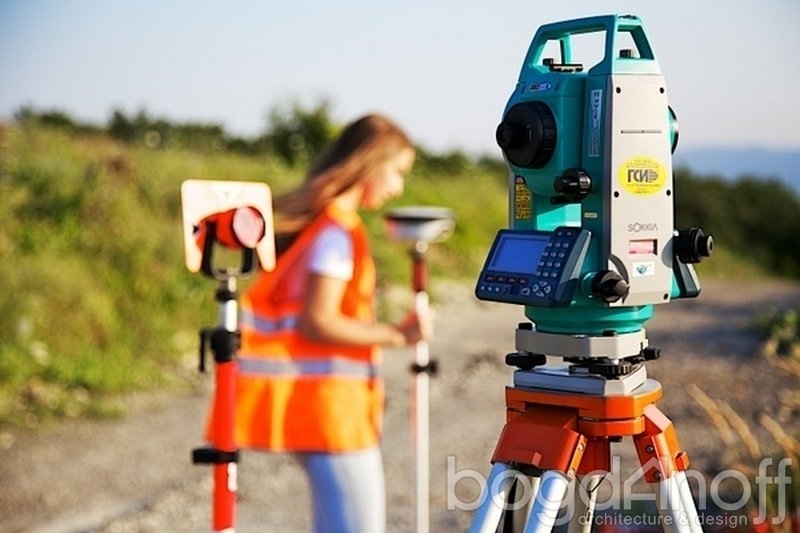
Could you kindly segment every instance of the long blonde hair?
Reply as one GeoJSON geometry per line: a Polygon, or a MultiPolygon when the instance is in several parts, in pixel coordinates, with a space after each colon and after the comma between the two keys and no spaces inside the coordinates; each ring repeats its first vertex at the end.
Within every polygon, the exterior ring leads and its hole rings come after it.
{"type": "Polygon", "coordinates": [[[326,147],[311,166],[303,183],[294,189],[275,198],[274,204],[276,240],[279,253],[283,251],[305,227],[309,225],[335,198],[369,177],[375,167],[407,148],[414,148],[411,140],[399,127],[386,117],[376,114],[368,114],[349,124],[336,139],[326,147]]]}

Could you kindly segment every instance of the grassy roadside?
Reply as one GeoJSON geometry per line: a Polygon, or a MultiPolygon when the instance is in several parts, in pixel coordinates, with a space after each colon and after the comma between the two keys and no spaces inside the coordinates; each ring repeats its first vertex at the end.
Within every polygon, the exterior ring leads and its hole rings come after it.
{"type": "MultiPolygon", "coordinates": [[[[213,299],[214,283],[185,269],[181,226],[180,185],[186,179],[265,181],[277,191],[302,178],[299,172],[267,159],[234,155],[225,152],[203,153],[184,150],[157,150],[121,144],[101,135],[71,136],[56,129],[0,126],[0,272],[0,311],[4,318],[0,323],[0,425],[35,427],[50,418],[116,414],[114,398],[121,393],[154,388],[183,386],[186,376],[194,373],[198,327],[216,324],[217,310],[213,299]]],[[[464,167],[458,175],[433,175],[420,168],[409,179],[403,204],[438,204],[453,208],[459,221],[458,229],[446,247],[438,246],[430,252],[431,275],[468,279],[480,265],[484,253],[481,247],[503,221],[505,203],[503,177],[488,178],[476,169],[464,167]],[[474,203],[474,191],[480,191],[487,201],[474,203]]],[[[367,216],[383,286],[408,283],[408,259],[402,246],[384,239],[383,221],[378,213],[367,216]]]]}

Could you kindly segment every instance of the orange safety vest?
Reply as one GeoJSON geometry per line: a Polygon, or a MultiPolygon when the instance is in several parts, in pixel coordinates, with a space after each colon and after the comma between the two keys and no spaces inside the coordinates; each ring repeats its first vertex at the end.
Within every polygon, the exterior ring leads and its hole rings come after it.
{"type": "Polygon", "coordinates": [[[278,260],[274,271],[262,274],[243,296],[239,326],[242,334],[242,346],[237,358],[239,367],[236,388],[235,440],[239,446],[277,451],[317,451],[332,452],[354,450],[375,446],[380,438],[384,400],[383,383],[378,374],[380,355],[379,347],[345,346],[306,340],[298,330],[308,276],[307,262],[311,245],[324,229],[336,223],[349,232],[353,245],[354,274],[345,291],[340,311],[347,316],[366,321],[374,320],[375,270],[364,225],[357,214],[329,208],[308,227],[278,260]]]}

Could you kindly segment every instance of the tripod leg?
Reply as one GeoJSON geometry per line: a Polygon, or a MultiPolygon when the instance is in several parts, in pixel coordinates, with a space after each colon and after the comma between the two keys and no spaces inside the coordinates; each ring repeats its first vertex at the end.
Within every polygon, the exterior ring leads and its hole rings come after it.
{"type": "Polygon", "coordinates": [[[671,421],[652,404],[644,410],[645,432],[634,437],[634,441],[644,473],[645,478],[651,485],[655,493],[658,510],[662,518],[665,529],[683,532],[702,532],[685,472],[688,467],[688,457],[680,449],[674,427],[671,421]]]}
{"type": "Polygon", "coordinates": [[[501,529],[502,533],[522,533],[527,523],[536,498],[539,486],[539,477],[531,477],[520,473],[516,478],[508,497],[509,502],[506,507],[501,519],[501,529]]]}
{"type": "Polygon", "coordinates": [[[666,530],[687,533],[703,533],[700,525],[685,475],[682,471],[659,482],[654,488],[656,492],[656,502],[666,530]],[[686,497],[690,503],[686,506],[686,497]]]}
{"type": "Polygon", "coordinates": [[[570,478],[565,474],[557,470],[547,470],[540,478],[540,487],[535,499],[524,533],[542,533],[551,531],[553,527],[570,483],[570,478]]]}
{"type": "Polygon", "coordinates": [[[480,498],[482,503],[475,513],[468,533],[495,533],[499,525],[504,509],[507,505],[509,493],[518,473],[508,465],[498,462],[493,465],[488,479],[480,498]]]}
{"type": "Polygon", "coordinates": [[[659,482],[656,489],[656,502],[662,518],[671,525],[671,530],[683,532],[702,533],[700,524],[686,476],[684,472],[676,472],[675,474],[659,482]]]}
{"type": "Polygon", "coordinates": [[[600,474],[585,475],[579,484],[577,484],[574,497],[574,505],[572,518],[569,523],[568,533],[589,533],[592,528],[597,495],[597,491],[605,476],[600,474]]]}
{"type": "Polygon", "coordinates": [[[685,512],[690,526],[693,533],[702,533],[702,529],[690,487],[685,472],[680,472],[675,477],[680,493],[685,512]]]}
{"type": "Polygon", "coordinates": [[[541,478],[537,476],[530,478],[531,488],[530,494],[527,502],[525,508],[514,514],[520,519],[514,522],[515,531],[523,531],[525,526],[528,522],[541,486],[541,478]]]}

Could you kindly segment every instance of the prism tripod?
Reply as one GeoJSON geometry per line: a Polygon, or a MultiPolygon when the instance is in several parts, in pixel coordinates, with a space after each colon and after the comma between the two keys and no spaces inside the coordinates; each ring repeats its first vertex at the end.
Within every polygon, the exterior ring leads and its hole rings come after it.
{"type": "Polygon", "coordinates": [[[192,450],[192,462],[196,464],[212,465],[214,486],[213,491],[212,517],[213,531],[234,532],[239,457],[240,453],[234,437],[235,425],[236,378],[238,371],[236,356],[239,349],[241,336],[238,327],[238,279],[253,273],[256,268],[254,248],[242,248],[241,266],[220,268],[213,266],[212,258],[215,241],[213,235],[217,232],[212,224],[207,232],[203,251],[202,270],[204,274],[218,281],[219,285],[215,293],[215,298],[219,306],[219,323],[216,327],[200,329],[199,371],[205,372],[206,348],[211,348],[215,364],[215,388],[212,403],[212,412],[215,420],[213,433],[209,435],[210,445],[192,450]]]}
{"type": "Polygon", "coordinates": [[[628,436],[633,439],[644,476],[655,490],[662,526],[679,531],[699,531],[698,517],[686,479],[688,456],[680,448],[673,425],[655,406],[663,391],[659,383],[647,377],[644,362],[659,357],[660,349],[649,347],[644,328],[656,304],[699,295],[700,285],[692,265],[711,255],[714,241],[697,228],[674,230],[674,188],[671,157],[678,140],[677,118],[667,102],[665,83],[640,19],[632,15],[607,15],[547,24],[537,30],[495,136],[509,167],[509,229],[499,230],[474,290],[479,299],[525,306],[527,321],[516,329],[516,352],[507,355],[507,363],[515,368],[513,386],[506,388],[506,423],[495,449],[490,476],[470,532],[548,532],[559,520],[559,512],[570,485],[580,478],[583,491],[567,509],[570,531],[590,531],[596,504],[597,489],[611,468],[611,443],[628,436]],[[579,44],[603,43],[601,60],[584,65],[579,44]]]}
{"type": "Polygon", "coordinates": [[[205,372],[207,347],[211,348],[215,364],[215,385],[211,408],[211,428],[208,432],[209,445],[192,450],[192,463],[212,465],[213,470],[212,531],[231,533],[235,532],[236,503],[239,451],[235,438],[236,377],[238,373],[236,355],[240,346],[240,332],[238,328],[238,280],[251,275],[259,268],[270,271],[275,263],[271,211],[271,194],[267,185],[259,183],[186,180],[181,188],[187,268],[192,272],[199,271],[218,282],[215,298],[219,307],[219,322],[216,327],[200,329],[199,371],[205,372]],[[239,260],[230,265],[225,264],[230,258],[225,257],[221,262],[216,252],[220,247],[240,252],[239,260]]]}

